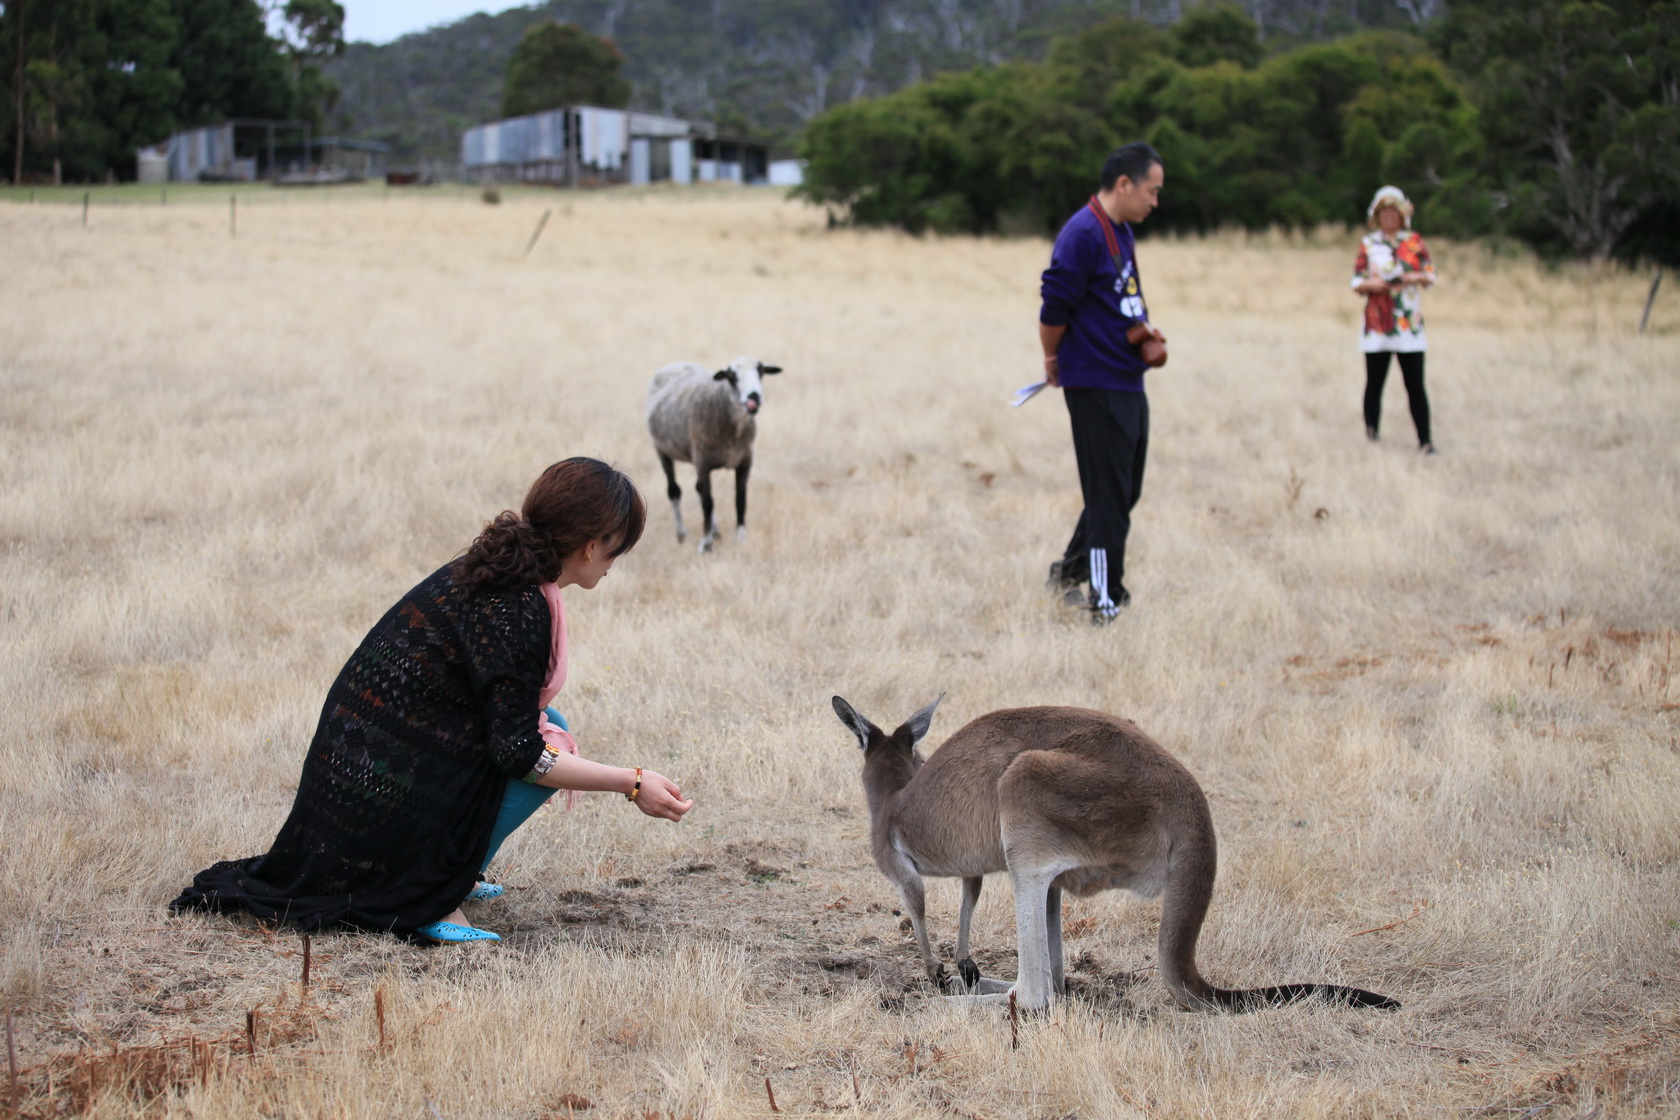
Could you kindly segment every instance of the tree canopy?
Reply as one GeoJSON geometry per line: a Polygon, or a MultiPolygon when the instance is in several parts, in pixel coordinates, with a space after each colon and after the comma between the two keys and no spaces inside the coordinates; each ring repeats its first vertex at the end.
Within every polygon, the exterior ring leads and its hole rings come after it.
{"type": "Polygon", "coordinates": [[[336,104],[340,90],[337,84],[325,76],[322,67],[327,60],[343,53],[345,46],[342,33],[345,16],[344,7],[335,0],[287,0],[282,10],[286,22],[283,43],[292,64],[294,85],[299,113],[318,127],[325,113],[336,104]]]}
{"type": "Polygon", "coordinates": [[[132,136],[167,132],[183,90],[180,77],[169,64],[179,39],[169,0],[10,0],[0,30],[0,56],[6,59],[9,117],[5,131],[12,178],[32,169],[83,178],[100,176],[132,136]],[[17,144],[20,127],[29,144],[17,144]]]}
{"type": "MultiPolygon", "coordinates": [[[[171,0],[177,39],[170,63],[182,80],[182,92],[174,111],[176,127],[194,127],[231,117],[286,118],[293,112],[295,95],[283,60],[265,29],[262,9],[250,0],[171,0]]],[[[161,138],[162,134],[140,142],[148,143],[161,138]]]]}
{"type": "Polygon", "coordinates": [[[1002,227],[1053,230],[1092,191],[1105,151],[1124,140],[1145,139],[1162,153],[1168,177],[1151,230],[1204,231],[1221,225],[1297,227],[1358,220],[1379,184],[1401,186],[1418,205],[1418,224],[1456,235],[1512,233],[1541,248],[1599,257],[1615,253],[1675,259],[1680,187],[1680,0],[1457,0],[1433,41],[1400,31],[1374,31],[1263,52],[1259,25],[1234,6],[1202,7],[1165,29],[1122,16],[1055,41],[1042,64],[1019,63],[946,74],[886,97],[834,107],[811,123],[800,146],[808,166],[802,193],[856,222],[945,231],[984,231],[1002,227]]]}
{"type": "Polygon", "coordinates": [[[6,0],[0,7],[0,89],[7,110],[0,121],[0,151],[5,152],[5,177],[17,182],[26,177],[87,180],[132,173],[135,150],[177,130],[234,117],[288,118],[300,114],[318,120],[331,103],[334,86],[321,72],[321,61],[342,49],[343,8],[333,0],[289,0],[282,11],[288,26],[286,44],[270,36],[259,0],[6,0]]]}
{"type": "Polygon", "coordinates": [[[1427,208],[1466,174],[1477,145],[1474,109],[1421,39],[1401,33],[1375,32],[1259,58],[1256,25],[1234,7],[1206,9],[1165,30],[1121,17],[1057,42],[1042,65],[1020,64],[946,75],[887,98],[840,107],[813,122],[804,139],[807,197],[840,207],[855,221],[919,228],[986,231],[1004,223],[1052,230],[1089,195],[1106,151],[1126,139],[1145,139],[1162,153],[1170,177],[1152,228],[1203,231],[1221,225],[1304,225],[1352,218],[1382,181],[1398,182],[1427,208]]]}
{"type": "Polygon", "coordinates": [[[533,26],[525,33],[507,66],[501,114],[505,117],[521,116],[576,103],[619,108],[629,102],[630,85],[620,74],[622,55],[612,41],[594,36],[574,25],[550,20],[533,26]]]}
{"type": "Polygon", "coordinates": [[[1534,242],[1554,242],[1577,254],[1604,258],[1617,250],[1642,217],[1647,219],[1646,250],[1673,257],[1680,237],[1673,220],[1680,197],[1680,3],[1675,0],[1456,0],[1435,38],[1446,60],[1471,80],[1488,144],[1485,176],[1512,226],[1534,242]],[[1648,219],[1659,211],[1667,214],[1667,250],[1659,249],[1660,230],[1648,219]]]}

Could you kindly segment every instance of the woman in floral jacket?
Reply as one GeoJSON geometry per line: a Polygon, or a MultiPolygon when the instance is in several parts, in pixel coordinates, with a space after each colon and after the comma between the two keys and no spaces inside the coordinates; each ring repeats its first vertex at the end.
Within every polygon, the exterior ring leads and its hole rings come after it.
{"type": "Polygon", "coordinates": [[[1368,438],[1378,440],[1382,393],[1392,355],[1397,354],[1421,451],[1433,455],[1429,406],[1424,385],[1425,332],[1420,307],[1421,290],[1435,283],[1436,275],[1429,251],[1420,235],[1409,228],[1413,207],[1400,188],[1385,186],[1378,190],[1368,209],[1368,224],[1374,229],[1361,240],[1351,284],[1354,293],[1367,297],[1361,345],[1366,361],[1367,384],[1364,399],[1364,414],[1368,438]]]}

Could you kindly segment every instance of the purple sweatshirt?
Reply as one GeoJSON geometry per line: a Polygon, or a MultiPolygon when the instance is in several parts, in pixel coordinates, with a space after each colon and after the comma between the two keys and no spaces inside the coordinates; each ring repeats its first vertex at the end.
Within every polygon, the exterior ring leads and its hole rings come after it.
{"type": "Polygon", "coordinates": [[[1068,326],[1057,355],[1061,387],[1143,392],[1146,366],[1137,347],[1126,341],[1125,335],[1132,326],[1148,317],[1135,260],[1135,238],[1128,223],[1114,224],[1096,216],[1089,205],[1074,214],[1063,227],[1054,244],[1050,266],[1042,275],[1040,322],[1052,326],[1068,326]],[[1115,233],[1119,251],[1119,271],[1113,263],[1099,220],[1108,223],[1115,233]]]}

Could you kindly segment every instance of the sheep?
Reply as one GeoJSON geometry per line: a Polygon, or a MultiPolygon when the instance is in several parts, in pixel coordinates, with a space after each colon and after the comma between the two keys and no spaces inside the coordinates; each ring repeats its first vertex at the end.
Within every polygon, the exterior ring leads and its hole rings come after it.
{"type": "Polygon", "coordinates": [[[716,536],[710,474],[716,469],[732,469],[735,473],[737,540],[745,540],[746,497],[756,431],[755,416],[762,404],[761,376],[782,372],[780,367],[742,356],[715,373],[695,363],[675,363],[657,370],[649,386],[646,411],[648,428],[665,474],[679,543],[687,540],[680,502],[682,492],[675,478],[674,461],[693,462],[697,471],[696,489],[700,496],[705,530],[698,551],[711,552],[716,536]]]}

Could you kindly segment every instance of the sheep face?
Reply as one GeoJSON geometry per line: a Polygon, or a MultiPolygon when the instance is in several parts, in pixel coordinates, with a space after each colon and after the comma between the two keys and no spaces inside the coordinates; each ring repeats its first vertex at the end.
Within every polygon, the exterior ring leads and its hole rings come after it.
{"type": "Polygon", "coordinates": [[[714,375],[714,380],[728,383],[738,400],[749,415],[754,415],[762,405],[762,376],[781,372],[781,367],[764,364],[749,356],[737,359],[714,375]]]}

